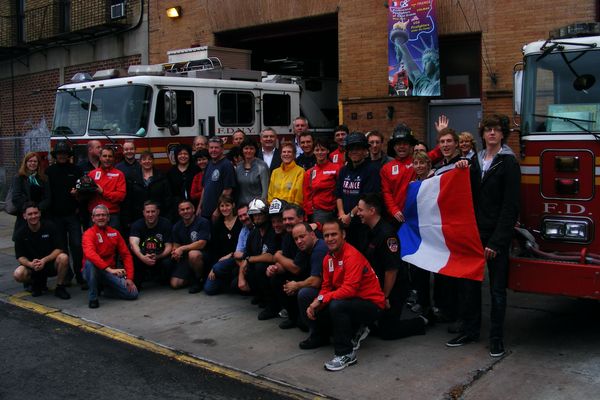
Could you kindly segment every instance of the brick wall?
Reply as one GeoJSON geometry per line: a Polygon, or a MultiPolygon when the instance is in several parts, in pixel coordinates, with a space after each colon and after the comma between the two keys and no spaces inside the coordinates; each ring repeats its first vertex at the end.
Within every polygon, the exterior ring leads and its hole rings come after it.
{"type": "Polygon", "coordinates": [[[15,77],[14,82],[14,125],[13,121],[13,86],[10,79],[0,80],[0,136],[6,136],[19,135],[31,129],[31,124],[37,124],[44,117],[49,125],[51,125],[54,103],[54,91],[59,83],[59,69],[47,71],[39,73],[24,75],[15,77]]]}
{"type": "Polygon", "coordinates": [[[50,38],[59,34],[59,2],[54,0],[31,0],[26,2],[25,7],[25,17],[24,21],[25,27],[25,42],[34,42],[45,39],[50,38]]]}
{"type": "MultiPolygon", "coordinates": [[[[182,6],[184,17],[171,21],[165,16],[164,4],[150,1],[149,39],[151,63],[165,62],[167,50],[188,47],[193,44],[204,45],[214,44],[214,33],[235,29],[338,12],[339,97],[343,105],[343,121],[352,129],[366,130],[377,129],[388,135],[399,121],[406,121],[422,139],[426,123],[426,108],[428,99],[391,99],[387,93],[387,9],[381,0],[312,0],[287,2],[285,7],[277,0],[258,0],[241,3],[235,0],[206,0],[200,8],[193,0],[182,0],[177,3],[182,6]],[[385,114],[391,104],[395,110],[394,118],[390,121],[385,114]],[[372,113],[372,119],[367,119],[367,111],[372,113]],[[356,120],[351,119],[353,112],[358,116],[356,120]]],[[[481,34],[482,42],[481,54],[485,61],[481,63],[482,88],[481,97],[484,113],[498,112],[512,115],[512,66],[521,60],[522,44],[546,37],[551,29],[574,22],[594,20],[596,0],[572,0],[550,3],[544,0],[506,0],[501,2],[490,0],[465,1],[449,0],[436,0],[440,37],[468,33],[481,34]],[[489,76],[490,71],[497,78],[494,84],[489,76]],[[489,73],[484,64],[489,66],[489,73]]]]}

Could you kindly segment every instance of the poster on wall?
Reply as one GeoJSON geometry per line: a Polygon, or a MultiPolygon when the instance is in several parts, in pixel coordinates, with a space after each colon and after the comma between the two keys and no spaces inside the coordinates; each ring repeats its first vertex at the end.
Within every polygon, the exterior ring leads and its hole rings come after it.
{"type": "Polygon", "coordinates": [[[437,96],[441,95],[440,86],[440,73],[438,40],[435,13],[435,0],[400,0],[388,2],[388,75],[389,95],[394,96],[437,96]]]}

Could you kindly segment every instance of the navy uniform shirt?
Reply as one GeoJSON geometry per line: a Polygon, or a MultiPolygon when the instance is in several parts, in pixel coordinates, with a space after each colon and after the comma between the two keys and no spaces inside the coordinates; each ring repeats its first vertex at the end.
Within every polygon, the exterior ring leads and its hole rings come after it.
{"type": "Polygon", "coordinates": [[[173,227],[172,232],[172,239],[173,243],[177,243],[179,245],[187,245],[200,240],[210,240],[210,224],[208,220],[199,216],[196,216],[193,222],[189,226],[185,226],[183,220],[179,220],[173,227]]]}

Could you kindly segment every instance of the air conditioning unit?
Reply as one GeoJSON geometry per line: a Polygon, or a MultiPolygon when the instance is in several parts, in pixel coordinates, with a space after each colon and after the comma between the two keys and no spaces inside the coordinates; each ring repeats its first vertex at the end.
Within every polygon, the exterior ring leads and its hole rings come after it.
{"type": "Polygon", "coordinates": [[[125,17],[125,3],[123,2],[124,3],[119,3],[111,6],[111,19],[119,19],[125,17]]]}

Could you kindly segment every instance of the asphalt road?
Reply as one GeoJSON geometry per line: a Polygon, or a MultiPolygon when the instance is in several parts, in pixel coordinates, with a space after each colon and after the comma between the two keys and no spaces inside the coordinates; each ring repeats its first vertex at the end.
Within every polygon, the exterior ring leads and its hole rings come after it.
{"type": "Polygon", "coordinates": [[[63,324],[41,315],[0,302],[0,399],[81,399],[86,398],[115,400],[121,399],[283,399],[281,395],[169,359],[165,357],[63,324]]]}

